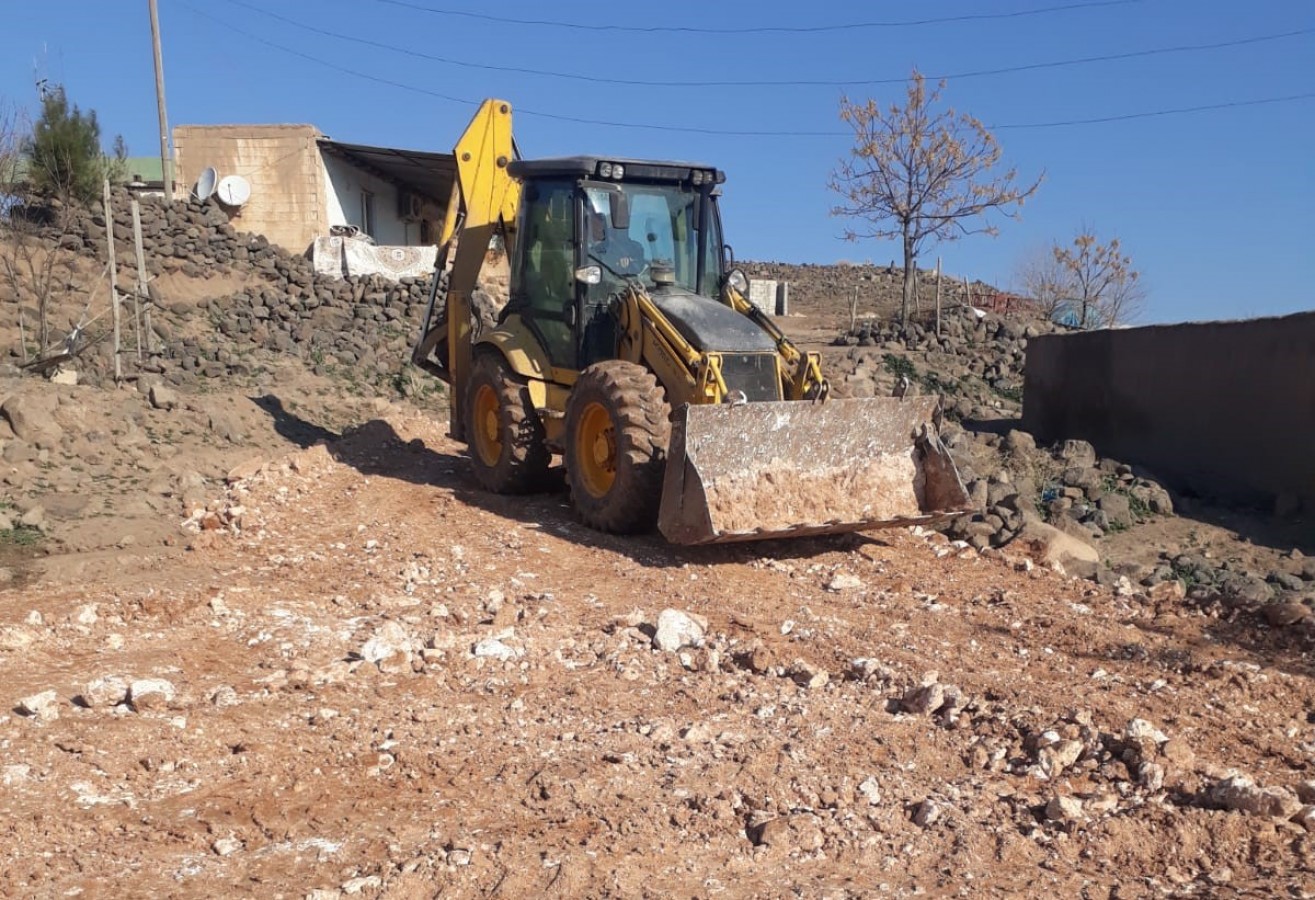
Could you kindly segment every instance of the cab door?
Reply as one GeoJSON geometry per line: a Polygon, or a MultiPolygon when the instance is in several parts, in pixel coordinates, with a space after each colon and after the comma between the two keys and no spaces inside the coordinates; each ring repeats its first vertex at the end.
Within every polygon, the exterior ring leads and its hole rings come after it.
{"type": "Polygon", "coordinates": [[[579,369],[578,341],[576,332],[581,292],[574,275],[576,267],[576,222],[577,192],[574,180],[545,180],[527,183],[524,189],[509,309],[519,314],[544,347],[552,366],[572,370],[579,369]]]}

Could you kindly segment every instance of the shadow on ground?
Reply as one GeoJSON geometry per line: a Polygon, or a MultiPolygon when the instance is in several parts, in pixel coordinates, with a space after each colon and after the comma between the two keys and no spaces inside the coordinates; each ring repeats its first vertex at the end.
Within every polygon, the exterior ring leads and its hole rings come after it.
{"type": "Polygon", "coordinates": [[[670,567],[746,563],[757,559],[804,560],[829,552],[853,550],[865,544],[885,545],[879,537],[851,534],[694,547],[682,547],[669,544],[656,533],[633,536],[611,535],[596,531],[575,520],[561,466],[552,469],[553,486],[548,492],[528,495],[496,495],[477,488],[468,472],[469,460],[462,454],[436,450],[419,439],[404,440],[386,420],[374,419],[338,434],[289,410],[277,396],[269,395],[252,399],[258,407],[270,415],[277,433],[302,449],[323,442],[333,458],[367,476],[388,478],[451,491],[459,501],[580,545],[613,551],[648,567],[670,567]]]}
{"type": "Polygon", "coordinates": [[[321,441],[330,442],[339,438],[338,434],[317,424],[312,423],[287,410],[279,396],[267,395],[250,398],[256,406],[269,415],[276,433],[288,441],[303,449],[313,446],[321,441]]]}

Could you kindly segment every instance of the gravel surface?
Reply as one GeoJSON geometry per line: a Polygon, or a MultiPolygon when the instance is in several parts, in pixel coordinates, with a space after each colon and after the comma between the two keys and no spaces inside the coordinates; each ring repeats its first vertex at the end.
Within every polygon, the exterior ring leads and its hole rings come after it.
{"type": "Polygon", "coordinates": [[[1163,595],[1162,600],[1070,579],[1009,551],[978,550],[917,530],[679,551],[654,538],[612,539],[574,523],[562,494],[500,499],[473,490],[457,449],[430,418],[382,405],[378,418],[330,443],[256,462],[187,521],[177,555],[121,554],[119,567],[80,582],[32,582],[0,591],[0,684],[9,695],[0,719],[0,895],[114,897],[748,896],[1311,896],[1315,891],[1315,785],[1315,689],[1305,635],[1163,595]]]}

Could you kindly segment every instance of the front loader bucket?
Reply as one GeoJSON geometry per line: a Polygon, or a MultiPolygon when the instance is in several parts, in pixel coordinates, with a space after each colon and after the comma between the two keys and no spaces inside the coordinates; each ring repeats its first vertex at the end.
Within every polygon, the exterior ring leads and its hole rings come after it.
{"type": "Polygon", "coordinates": [[[763,402],[738,405],[689,405],[674,416],[658,526],[665,538],[675,544],[701,544],[833,533],[934,522],[968,511],[968,497],[955,466],[937,434],[937,397],[902,399],[851,399],[822,402],[763,402]]]}

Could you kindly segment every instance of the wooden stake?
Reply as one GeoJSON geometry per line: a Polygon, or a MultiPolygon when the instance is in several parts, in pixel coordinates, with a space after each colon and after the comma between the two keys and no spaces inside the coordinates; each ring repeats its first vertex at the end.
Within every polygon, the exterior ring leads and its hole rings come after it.
{"type": "Polygon", "coordinates": [[[18,305],[18,322],[20,333],[20,345],[22,352],[23,363],[26,364],[29,360],[28,350],[26,346],[25,325],[25,318],[21,302],[18,305]]]}
{"type": "Polygon", "coordinates": [[[134,244],[137,273],[136,293],[134,299],[134,311],[136,320],[138,361],[142,360],[142,343],[143,315],[145,320],[146,342],[146,349],[149,354],[154,354],[153,335],[151,324],[151,316],[140,214],[140,204],[137,197],[133,195],[131,204],[134,244]]]}
{"type": "Polygon", "coordinates": [[[121,328],[119,298],[117,286],[117,275],[115,253],[115,242],[113,213],[111,205],[111,189],[109,180],[105,178],[103,190],[104,215],[107,229],[108,261],[111,306],[113,319],[113,352],[114,376],[116,384],[122,384],[122,368],[120,356],[121,340],[121,328]]]}
{"type": "Polygon", "coordinates": [[[936,326],[936,332],[937,336],[941,336],[941,273],[942,261],[939,256],[937,261],[936,276],[935,308],[936,326]]]}

